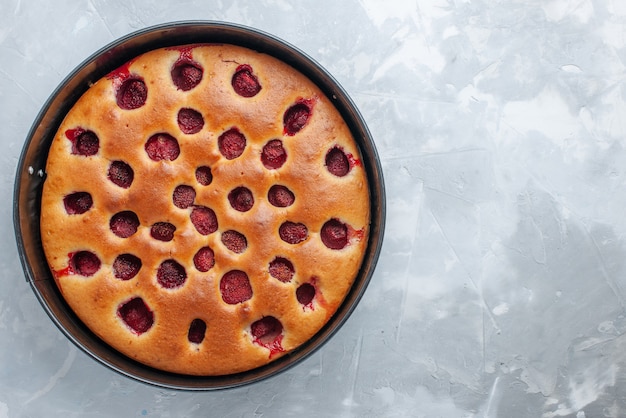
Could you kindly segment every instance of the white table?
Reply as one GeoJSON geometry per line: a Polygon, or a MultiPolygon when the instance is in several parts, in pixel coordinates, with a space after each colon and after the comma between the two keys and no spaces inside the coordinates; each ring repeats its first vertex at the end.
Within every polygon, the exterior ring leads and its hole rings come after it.
{"type": "Polygon", "coordinates": [[[626,415],[626,215],[626,5],[616,0],[536,0],[314,1],[72,1],[3,0],[0,6],[0,158],[2,205],[0,268],[0,417],[204,417],[208,416],[439,417],[618,417],[626,415]],[[139,383],[110,371],[73,346],[46,316],[25,279],[17,255],[11,215],[15,169],[27,132],[43,103],[65,76],[93,52],[119,37],[154,24],[190,19],[219,20],[247,25],[274,34],[306,52],[333,74],[356,102],[370,128],[380,154],[387,185],[387,231],[378,266],[362,302],[339,333],[317,353],[285,373],[256,384],[226,391],[193,393],[166,390],[139,383]]]}

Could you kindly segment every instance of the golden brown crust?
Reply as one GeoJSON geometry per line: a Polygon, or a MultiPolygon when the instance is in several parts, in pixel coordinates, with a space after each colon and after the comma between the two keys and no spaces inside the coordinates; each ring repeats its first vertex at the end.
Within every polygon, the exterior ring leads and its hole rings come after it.
{"type": "Polygon", "coordinates": [[[369,232],[369,189],[357,146],[339,113],[317,87],[295,70],[272,57],[231,45],[200,45],[151,51],[133,60],[125,69],[144,80],[148,91],[146,103],[137,109],[123,110],[115,103],[119,79],[114,74],[95,83],[72,108],[61,125],[51,145],[42,199],[41,235],[48,262],[64,298],[82,321],[108,344],[128,356],[155,368],[178,373],[197,375],[222,375],[244,371],[266,364],[306,342],[326,323],[342,302],[360,268],[369,232]],[[173,206],[172,195],[176,185],[191,185],[196,193],[194,205],[210,207],[217,215],[219,230],[204,236],[198,232],[189,218],[193,207],[182,209],[173,206]],[[154,313],[154,323],[148,331],[137,335],[118,317],[118,307],[133,297],[141,297],[154,313]],[[249,300],[231,306],[223,301],[220,289],[220,278],[233,268],[247,272],[253,293],[249,300]],[[251,323],[266,316],[274,316],[283,324],[281,351],[270,351],[251,336],[251,323]],[[201,83],[189,91],[179,90],[173,83],[169,71],[184,54],[204,68],[201,83]],[[180,155],[173,161],[152,161],[146,153],[144,144],[151,135],[164,132],[175,137],[180,147],[180,155]],[[294,135],[284,134],[283,115],[288,108],[303,99],[311,103],[312,113],[305,127],[294,135]],[[348,225],[349,244],[340,250],[327,249],[320,238],[321,227],[332,218],[348,225]],[[172,258],[185,267],[187,278],[182,287],[165,289],[155,279],[159,264],[172,258]],[[262,87],[257,95],[246,98],[235,93],[230,79],[241,64],[248,64],[262,87]],[[90,156],[72,154],[72,144],[65,132],[78,128],[95,132],[100,140],[97,154],[90,156]],[[247,139],[242,156],[228,161],[217,147],[218,135],[235,126],[247,139]],[[108,221],[120,211],[133,211],[141,222],[136,234],[122,239],[111,232],[108,221]],[[138,275],[128,281],[113,276],[112,265],[117,255],[131,252],[143,261],[138,275]],[[271,139],[281,139],[288,157],[279,169],[266,169],[261,162],[261,149],[271,139]],[[96,254],[102,264],[90,278],[71,271],[70,256],[83,249],[96,254]],[[351,160],[351,171],[342,178],[332,174],[324,167],[327,152],[337,145],[351,160]],[[129,189],[120,188],[106,177],[111,161],[122,160],[132,167],[135,177],[129,189]],[[196,134],[184,134],[178,126],[177,115],[180,108],[193,108],[202,114],[205,126],[196,134]],[[304,224],[308,229],[308,239],[298,244],[289,244],[280,239],[279,228],[285,220],[304,224]],[[68,214],[62,199],[75,192],[89,192],[94,203],[84,214],[68,214]],[[248,212],[235,211],[226,196],[239,185],[249,188],[255,201],[248,212]],[[269,275],[268,266],[277,256],[291,260],[296,274],[286,284],[269,275]],[[274,184],[286,185],[296,197],[293,205],[282,209],[268,202],[268,190],[274,184]],[[233,229],[246,236],[248,248],[240,255],[228,250],[221,241],[221,233],[233,229]],[[215,251],[215,265],[206,273],[194,268],[193,254],[206,245],[215,251]],[[157,222],[168,222],[176,226],[173,241],[163,242],[150,237],[150,226],[157,222]],[[187,335],[191,322],[198,317],[207,323],[205,339],[199,344],[189,342],[187,335]],[[316,291],[312,304],[304,306],[296,299],[296,288],[303,283],[312,283],[316,291]],[[210,166],[214,180],[206,187],[197,182],[194,171],[200,166],[210,166]]]}

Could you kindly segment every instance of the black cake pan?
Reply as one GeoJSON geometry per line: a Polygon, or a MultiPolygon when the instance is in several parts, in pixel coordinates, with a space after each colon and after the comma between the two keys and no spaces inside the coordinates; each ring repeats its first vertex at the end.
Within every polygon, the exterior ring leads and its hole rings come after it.
{"type": "Polygon", "coordinates": [[[290,368],[309,356],[327,342],[347,320],[362,297],[372,277],[382,247],[385,219],[385,189],[380,161],[374,142],[363,118],[352,100],[330,73],[299,49],[272,35],[252,28],[229,23],[205,21],[184,21],[153,26],[122,37],[94,53],[69,74],[46,101],[28,133],[18,164],[14,189],[13,219],[19,255],[27,280],[46,313],[67,338],[96,361],[130,378],[159,387],[192,391],[224,389],[260,381],[290,368]],[[275,57],[294,67],[313,81],[335,105],[349,126],[359,146],[370,187],[371,203],[371,225],[367,251],[359,273],[348,295],[334,316],[309,342],[290,353],[265,366],[242,373],[213,377],[191,376],[169,373],[154,369],[129,359],[103,342],[80,321],[66,303],[58,290],[46,261],[41,242],[39,218],[41,197],[48,151],[54,135],[67,112],[91,84],[136,56],[153,49],[195,43],[223,43],[243,46],[275,57]]]}

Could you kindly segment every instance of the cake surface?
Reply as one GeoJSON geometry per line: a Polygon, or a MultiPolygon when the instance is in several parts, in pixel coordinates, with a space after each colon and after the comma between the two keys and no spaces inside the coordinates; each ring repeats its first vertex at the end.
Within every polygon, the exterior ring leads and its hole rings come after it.
{"type": "Polygon", "coordinates": [[[99,338],[126,356],[157,369],[182,374],[212,376],[242,372],[267,364],[307,342],[325,325],[341,304],[359,272],[368,241],[370,216],[369,187],[358,147],[338,111],[316,85],[294,69],[275,58],[239,46],[198,44],[148,51],[94,83],[69,111],[53,139],[48,157],[41,206],[41,237],[46,257],[57,286],[71,309],[99,338]]]}

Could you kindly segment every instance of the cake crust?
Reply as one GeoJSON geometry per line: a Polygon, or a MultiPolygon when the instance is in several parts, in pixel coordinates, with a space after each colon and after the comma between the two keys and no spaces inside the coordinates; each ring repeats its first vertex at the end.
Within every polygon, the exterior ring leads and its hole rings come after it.
{"type": "Polygon", "coordinates": [[[370,216],[369,188],[358,146],[337,110],[319,88],[295,69],[272,57],[239,46],[202,44],[160,49],[145,53],[95,83],[68,112],[52,142],[47,162],[41,209],[41,236],[46,258],[58,287],[71,309],[102,340],[125,355],[154,368],[175,373],[210,376],[243,372],[266,364],[304,344],[321,329],[339,307],[357,276],[368,242],[370,216]],[[278,206],[270,191],[274,185],[284,187],[278,206]]]}

